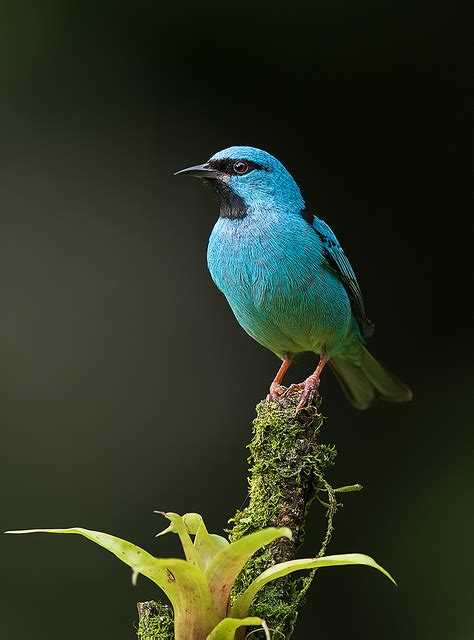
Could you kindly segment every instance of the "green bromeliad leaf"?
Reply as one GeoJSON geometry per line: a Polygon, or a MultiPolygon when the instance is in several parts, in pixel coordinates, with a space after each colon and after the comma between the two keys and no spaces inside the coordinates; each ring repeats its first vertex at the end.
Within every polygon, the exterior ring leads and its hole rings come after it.
{"type": "Polygon", "coordinates": [[[175,640],[185,640],[191,638],[205,638],[222,618],[217,617],[210,595],[208,583],[203,571],[189,561],[171,558],[167,559],[156,558],[144,550],[131,543],[112,535],[80,528],[70,528],[68,529],[39,529],[7,532],[20,534],[34,533],[77,534],[83,536],[108,550],[131,568],[135,574],[139,573],[147,577],[160,587],[170,600],[174,610],[175,628],[175,640]]]}
{"type": "MultiPolygon", "coordinates": [[[[226,617],[230,591],[236,579],[246,562],[257,550],[281,537],[291,538],[291,531],[287,528],[268,528],[248,535],[234,542],[222,550],[212,559],[205,572],[207,576],[211,593],[216,611],[220,617],[226,617]]],[[[234,617],[244,617],[238,615],[234,617]]]]}
{"type": "Polygon", "coordinates": [[[252,584],[237,598],[231,611],[231,616],[239,618],[247,615],[251,604],[258,591],[269,582],[299,570],[311,569],[329,566],[356,565],[362,565],[372,567],[379,570],[385,575],[395,584],[395,582],[388,572],[379,565],[371,558],[363,554],[346,554],[316,558],[299,559],[278,564],[271,567],[258,576],[252,584]]]}
{"type": "Polygon", "coordinates": [[[182,519],[189,533],[195,536],[194,545],[203,561],[206,568],[212,559],[223,549],[229,546],[229,541],[225,538],[216,534],[209,534],[203,519],[201,515],[196,513],[188,513],[183,515],[182,519]]]}
{"type": "Polygon", "coordinates": [[[165,567],[157,565],[156,558],[143,549],[129,542],[114,536],[100,532],[89,530],[83,528],[75,527],[76,528],[58,529],[36,529],[17,531],[10,531],[6,533],[15,534],[45,533],[62,534],[75,534],[80,535],[92,541],[106,549],[115,555],[135,572],[144,575],[157,584],[166,594],[172,603],[175,599],[176,593],[176,585],[169,581],[169,577],[165,567]]]}
{"type": "Polygon", "coordinates": [[[87,538],[111,552],[132,569],[134,578],[141,573],[160,587],[170,600],[174,610],[174,640],[234,640],[235,636],[242,637],[245,631],[242,627],[260,624],[269,640],[269,632],[265,622],[259,618],[247,618],[250,605],[260,589],[271,581],[296,571],[327,566],[364,565],[378,569],[394,582],[390,575],[370,557],[360,554],[352,554],[303,559],[277,564],[264,571],[236,600],[228,618],[229,596],[231,588],[244,565],[256,551],[281,537],[291,538],[291,531],[286,528],[270,528],[250,534],[230,544],[226,539],[209,533],[201,516],[195,513],[188,513],[183,516],[171,512],[164,514],[172,523],[164,533],[171,531],[179,535],[187,560],[172,558],[156,558],[136,545],[112,535],[76,527],[67,529],[37,529],[6,532],[20,534],[31,533],[77,534],[87,538]]]}
{"type": "Polygon", "coordinates": [[[159,512],[171,521],[171,525],[158,535],[163,535],[169,532],[173,532],[179,535],[187,560],[204,569],[208,579],[211,596],[218,615],[224,617],[227,612],[230,591],[238,575],[249,558],[260,548],[283,536],[291,538],[291,531],[286,528],[270,528],[250,534],[231,544],[224,538],[220,536],[209,534],[201,515],[196,513],[188,513],[183,516],[171,512],[165,513],[159,512]],[[195,536],[194,546],[191,541],[190,534],[195,536]]]}
{"type": "Polygon", "coordinates": [[[257,617],[249,617],[240,619],[232,618],[226,618],[219,623],[208,636],[206,640],[234,640],[236,630],[241,627],[252,626],[262,626],[266,630],[266,626],[263,620],[257,617]]]}
{"type": "Polygon", "coordinates": [[[194,565],[204,570],[204,562],[201,555],[195,547],[190,537],[188,529],[184,521],[184,518],[177,514],[172,512],[162,513],[169,521],[170,519],[171,525],[164,531],[157,535],[159,536],[169,532],[173,532],[178,534],[187,560],[194,565]]]}
{"type": "Polygon", "coordinates": [[[209,534],[201,515],[197,513],[188,513],[181,516],[171,512],[163,513],[165,512],[155,511],[168,518],[171,522],[170,526],[161,532],[157,534],[156,538],[171,532],[178,533],[187,559],[201,568],[206,567],[215,555],[230,544],[227,539],[216,534],[209,534]],[[190,535],[194,535],[194,542],[191,541],[190,535]]]}

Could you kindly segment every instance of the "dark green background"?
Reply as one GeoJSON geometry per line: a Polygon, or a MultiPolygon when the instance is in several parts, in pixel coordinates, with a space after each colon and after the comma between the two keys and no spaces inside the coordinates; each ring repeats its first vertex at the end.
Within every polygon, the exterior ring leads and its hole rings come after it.
{"type": "MultiPolygon", "coordinates": [[[[205,256],[207,237],[218,212],[214,200],[197,182],[171,177],[174,170],[205,160],[215,151],[235,143],[259,146],[279,156],[299,182],[310,207],[330,223],[349,254],[363,288],[369,315],[378,326],[370,348],[414,387],[415,401],[405,406],[379,406],[361,414],[350,408],[328,370],[322,385],[327,421],[323,439],[337,444],[340,456],[330,479],[334,485],[361,482],[364,492],[347,496],[337,518],[331,552],[368,552],[393,573],[398,589],[373,571],[355,568],[321,570],[300,618],[295,639],[407,639],[466,640],[474,635],[472,599],[472,354],[469,312],[473,286],[466,281],[472,254],[469,186],[469,41],[459,10],[407,2],[330,2],[274,4],[198,2],[184,3],[0,2],[0,292],[0,382],[2,529],[82,525],[130,538],[161,556],[178,553],[177,540],[152,536],[165,525],[152,509],[202,512],[212,530],[220,531],[246,496],[246,450],[255,403],[265,394],[278,362],[241,330],[207,274],[205,256]]],[[[103,551],[77,538],[2,538],[0,636],[6,640],[133,639],[136,601],[158,596],[152,584],[143,579],[133,589],[129,570],[103,551]]],[[[315,505],[309,521],[306,554],[319,547],[323,510],[315,505]]],[[[314,360],[304,356],[288,377],[300,381],[312,368],[314,360]]]]}

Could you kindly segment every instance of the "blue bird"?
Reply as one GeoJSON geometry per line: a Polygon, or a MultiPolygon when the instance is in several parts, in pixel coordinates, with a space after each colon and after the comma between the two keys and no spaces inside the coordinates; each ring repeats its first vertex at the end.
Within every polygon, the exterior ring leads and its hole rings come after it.
{"type": "Polygon", "coordinates": [[[216,285],[225,296],[241,326],[256,341],[273,352],[283,361],[270,387],[268,399],[276,401],[282,394],[301,391],[297,412],[312,403],[324,367],[328,362],[351,402],[357,409],[367,409],[378,398],[396,403],[412,399],[411,391],[371,355],[365,345],[365,339],[373,333],[374,326],[366,315],[361,291],[352,267],[332,230],[325,222],[306,209],[300,190],[290,174],[278,160],[267,152],[251,147],[233,146],[215,154],[204,164],[187,168],[176,173],[202,178],[214,188],[219,200],[220,214],[209,239],[207,258],[209,270],[216,285]],[[283,387],[281,383],[295,356],[303,352],[312,352],[320,356],[317,368],[304,382],[283,387]]]}

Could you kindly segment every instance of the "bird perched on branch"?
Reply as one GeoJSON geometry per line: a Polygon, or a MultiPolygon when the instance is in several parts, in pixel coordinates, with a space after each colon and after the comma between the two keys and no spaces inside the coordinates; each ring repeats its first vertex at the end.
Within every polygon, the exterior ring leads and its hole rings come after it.
{"type": "Polygon", "coordinates": [[[359,409],[367,409],[378,398],[388,401],[399,402],[411,400],[412,392],[371,355],[365,345],[365,339],[373,333],[374,326],[366,316],[361,290],[349,261],[330,227],[306,208],[300,190],[290,174],[278,160],[267,152],[251,147],[234,146],[214,154],[206,163],[178,171],[176,175],[189,175],[203,179],[213,187],[219,199],[220,215],[211,234],[208,247],[208,266],[214,282],[226,297],[239,323],[250,336],[277,355],[283,362],[269,389],[269,399],[276,400],[281,394],[302,391],[297,412],[312,402],[324,366],[329,363],[351,403],[359,409]],[[296,354],[309,351],[321,356],[316,369],[303,383],[289,385],[288,389],[282,386],[283,377],[296,354]]]}

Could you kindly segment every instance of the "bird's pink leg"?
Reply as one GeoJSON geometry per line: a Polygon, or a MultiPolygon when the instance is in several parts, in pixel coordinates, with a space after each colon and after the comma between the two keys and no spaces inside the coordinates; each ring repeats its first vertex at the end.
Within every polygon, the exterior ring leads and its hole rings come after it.
{"type": "Polygon", "coordinates": [[[269,393],[267,397],[267,401],[271,400],[276,401],[287,389],[280,384],[286,372],[292,363],[292,359],[287,356],[283,361],[275,377],[270,386],[269,393]]]}
{"type": "Polygon", "coordinates": [[[304,382],[296,384],[292,384],[288,389],[287,393],[291,393],[294,391],[303,391],[296,409],[297,413],[301,412],[302,409],[310,405],[319,386],[321,372],[329,360],[329,356],[325,353],[321,354],[319,362],[315,371],[304,382]]]}

